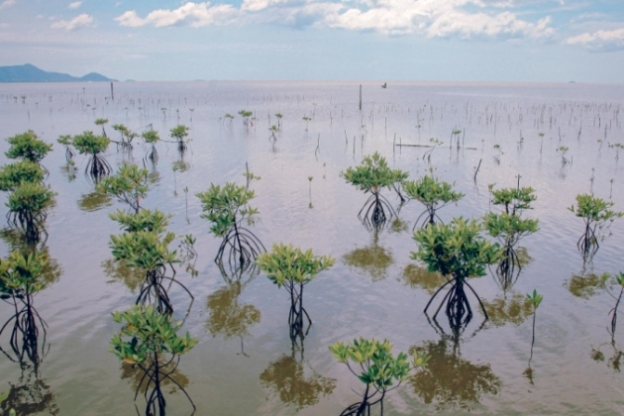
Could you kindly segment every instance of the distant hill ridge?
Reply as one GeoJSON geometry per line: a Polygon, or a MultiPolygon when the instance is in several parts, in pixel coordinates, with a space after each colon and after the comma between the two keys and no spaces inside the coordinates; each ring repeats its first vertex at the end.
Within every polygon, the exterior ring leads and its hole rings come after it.
{"type": "Polygon", "coordinates": [[[88,74],[81,77],[75,77],[65,73],[49,72],[40,69],[30,64],[24,64],[26,65],[6,66],[0,67],[0,83],[22,83],[39,82],[96,82],[117,81],[94,72],[88,74]]]}

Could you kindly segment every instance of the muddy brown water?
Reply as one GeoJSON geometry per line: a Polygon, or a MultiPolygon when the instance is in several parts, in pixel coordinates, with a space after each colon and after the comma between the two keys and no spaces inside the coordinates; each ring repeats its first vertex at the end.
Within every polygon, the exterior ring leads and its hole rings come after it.
{"type": "MultiPolygon", "coordinates": [[[[624,143],[622,110],[624,87],[574,84],[447,84],[389,83],[387,90],[372,82],[363,85],[363,110],[358,111],[358,83],[116,83],[114,101],[108,84],[4,84],[0,90],[0,129],[3,139],[30,129],[55,147],[42,163],[51,171],[47,181],[58,195],[46,223],[49,236],[44,246],[59,265],[56,280],[34,298],[38,310],[47,322],[47,351],[37,375],[0,356],[0,392],[10,392],[23,403],[18,414],[115,415],[136,413],[133,397],[138,375],[122,365],[109,350],[109,339],[120,327],[111,320],[111,311],[127,309],[136,297],[136,283],[111,271],[109,235],[119,231],[107,214],[123,204],[93,195],[93,185],[83,174],[87,158],[76,155],[78,171],[73,179],[64,171],[65,151],[55,140],[61,135],[100,129],[92,123],[99,117],[109,118],[108,135],[117,138],[110,125],[120,122],[139,133],[151,125],[164,139],[177,123],[190,126],[190,146],[182,161],[173,143],[158,143],[159,161],[152,167],[156,179],[143,205],[173,214],[170,229],[179,235],[191,233],[196,237],[196,277],[179,268],[178,276],[196,297],[183,328],[200,341],[194,349],[182,357],[176,378],[197,405],[196,415],[313,415],[338,414],[356,400],[361,383],[333,359],[327,346],[358,337],[389,338],[396,352],[416,348],[432,355],[429,367],[386,397],[385,415],[442,414],[620,414],[624,411],[620,367],[624,328],[617,330],[613,346],[607,328],[614,301],[600,285],[596,275],[623,271],[624,218],[603,229],[601,247],[591,262],[585,264],[575,245],[584,224],[568,210],[577,194],[589,192],[615,202],[615,209],[624,210],[623,163],[609,144],[624,143]],[[513,187],[521,174],[521,185],[535,187],[538,198],[528,216],[539,219],[540,231],[520,241],[528,261],[514,286],[504,293],[491,273],[471,282],[490,311],[491,320],[478,332],[483,317],[477,312],[457,346],[434,330],[421,311],[440,281],[419,269],[409,254],[417,249],[410,230],[423,208],[414,200],[402,207],[398,217],[405,222],[374,233],[355,217],[367,196],[346,183],[339,173],[377,150],[395,167],[409,171],[413,180],[432,167],[439,178],[452,182],[466,197],[438,212],[445,222],[456,216],[478,218],[490,210],[487,185],[513,187]],[[262,273],[232,284],[225,282],[213,260],[220,242],[210,234],[195,193],[230,180],[244,185],[245,162],[260,179],[250,182],[260,214],[251,228],[267,247],[283,241],[336,257],[336,264],[306,287],[305,305],[314,323],[301,348],[293,351],[287,325],[288,293],[275,287],[262,273]],[[525,373],[530,355],[532,316],[523,299],[535,288],[545,296],[537,315],[531,381],[525,373]],[[432,136],[444,143],[423,160],[427,148],[397,146],[393,144],[428,144],[432,136]],[[238,110],[254,111],[253,125],[245,126],[238,110]],[[268,127],[277,123],[277,112],[284,114],[275,140],[268,127]],[[461,130],[449,148],[452,130],[461,130]],[[569,148],[562,163],[561,145],[569,148]],[[481,159],[476,184],[472,178],[481,159]]],[[[141,164],[150,147],[138,143],[128,155],[111,146],[105,156],[115,170],[125,159],[141,164]]],[[[191,415],[191,406],[174,385],[165,386],[168,415],[191,415]]],[[[172,289],[177,319],[182,319],[188,302],[185,293],[172,289]]],[[[9,317],[8,305],[0,305],[0,319],[9,317]]],[[[1,251],[5,256],[11,247],[6,236],[1,251]]],[[[393,204],[399,205],[393,192],[383,191],[393,204]]],[[[145,403],[140,395],[135,403],[141,412],[145,403]]]]}

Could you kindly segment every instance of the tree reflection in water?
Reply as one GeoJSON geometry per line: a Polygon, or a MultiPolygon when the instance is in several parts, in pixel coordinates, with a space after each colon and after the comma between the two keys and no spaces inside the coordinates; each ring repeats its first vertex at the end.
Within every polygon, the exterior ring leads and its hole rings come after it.
{"type": "MultiPolygon", "coordinates": [[[[605,288],[606,280],[604,276],[593,273],[580,273],[582,274],[572,276],[569,281],[567,287],[571,294],[577,297],[588,299],[599,291],[605,288]]],[[[609,275],[606,276],[608,279],[609,275]]]]}
{"type": "Polygon", "coordinates": [[[612,369],[616,372],[621,372],[621,363],[624,352],[618,348],[614,342],[608,342],[610,343],[605,343],[596,348],[592,348],[591,357],[594,361],[599,362],[604,362],[606,357],[601,348],[607,345],[609,345],[612,352],[612,356],[606,360],[607,366],[612,369]]]}
{"type": "Polygon", "coordinates": [[[494,274],[495,275],[495,279],[502,290],[505,291],[511,289],[516,282],[523,268],[529,264],[533,260],[525,247],[516,247],[508,245],[504,245],[503,256],[499,262],[494,274]]]}
{"type": "Polygon", "coordinates": [[[82,195],[78,202],[79,207],[82,211],[89,212],[94,212],[109,206],[113,204],[111,197],[105,193],[95,191],[90,193],[82,195]]]}
{"type": "MultiPolygon", "coordinates": [[[[159,370],[166,374],[169,376],[160,379],[160,388],[170,387],[169,394],[173,394],[177,392],[179,387],[185,389],[189,384],[189,378],[178,369],[176,361],[163,364],[162,360],[159,364],[159,370]]],[[[121,377],[122,380],[129,380],[132,386],[133,392],[138,392],[145,395],[151,382],[145,375],[144,371],[136,365],[122,362],[121,367],[122,372],[121,377]]],[[[154,367],[150,364],[147,364],[148,367],[154,367]]]]}
{"type": "Polygon", "coordinates": [[[241,305],[238,299],[244,288],[259,273],[255,267],[250,270],[245,270],[239,269],[236,274],[232,275],[227,274],[224,269],[220,269],[226,285],[208,296],[206,305],[210,315],[206,323],[206,328],[214,338],[219,334],[228,339],[236,336],[240,338],[241,346],[241,350],[240,354],[247,356],[244,350],[243,337],[249,334],[248,330],[252,326],[260,322],[261,314],[259,310],[252,304],[241,305]]]}
{"type": "Polygon", "coordinates": [[[497,297],[492,301],[483,300],[483,304],[488,312],[489,319],[494,326],[501,327],[509,323],[516,325],[520,325],[524,322],[534,313],[530,302],[526,295],[517,292],[513,292],[510,297],[506,295],[497,297]]]}
{"type": "Polygon", "coordinates": [[[129,288],[133,294],[141,287],[145,279],[146,272],[144,269],[136,267],[131,268],[126,266],[126,262],[122,260],[117,262],[113,257],[102,262],[101,265],[105,273],[110,279],[106,283],[112,283],[116,281],[122,282],[125,286],[129,288]]]}
{"type": "Polygon", "coordinates": [[[413,288],[420,288],[426,291],[428,294],[433,295],[439,287],[446,283],[449,279],[437,272],[429,272],[426,267],[423,267],[413,263],[407,265],[403,271],[401,281],[405,284],[413,288]]]}
{"type": "Polygon", "coordinates": [[[22,376],[17,384],[9,382],[10,388],[8,392],[0,395],[4,400],[0,400],[0,409],[3,415],[8,415],[12,408],[18,416],[44,413],[50,415],[59,415],[59,409],[54,400],[54,395],[51,391],[49,386],[40,378],[34,366],[22,362],[22,376]]]}
{"type": "Polygon", "coordinates": [[[357,248],[343,256],[343,262],[349,266],[360,269],[369,274],[374,282],[382,280],[387,277],[387,270],[390,265],[394,263],[391,253],[383,247],[378,245],[379,235],[379,231],[375,231],[372,244],[364,248],[357,248]]]}
{"type": "Polygon", "coordinates": [[[293,341],[290,355],[284,354],[275,361],[271,363],[260,375],[260,380],[264,387],[270,390],[279,397],[284,404],[294,407],[298,411],[306,407],[311,406],[319,402],[321,396],[325,397],[331,395],[335,387],[336,380],[322,376],[315,371],[304,359],[303,340],[300,339],[301,345],[298,345],[294,339],[293,341]],[[301,352],[298,358],[297,351],[301,352]]]}
{"type": "Polygon", "coordinates": [[[418,396],[427,404],[435,403],[438,409],[453,406],[470,409],[471,405],[479,403],[482,395],[487,394],[498,394],[501,387],[501,380],[492,372],[489,364],[476,365],[460,357],[458,343],[451,344],[448,338],[444,337],[437,342],[428,341],[419,346],[412,347],[412,350],[422,354],[426,354],[430,357],[426,367],[412,377],[409,382],[418,396]]]}

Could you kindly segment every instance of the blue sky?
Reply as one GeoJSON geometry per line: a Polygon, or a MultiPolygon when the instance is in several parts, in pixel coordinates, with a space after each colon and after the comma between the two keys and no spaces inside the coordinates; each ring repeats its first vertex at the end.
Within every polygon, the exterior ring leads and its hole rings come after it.
{"type": "Polygon", "coordinates": [[[0,65],[31,63],[44,69],[80,75],[94,71],[119,79],[170,81],[203,79],[208,80],[383,80],[546,82],[565,82],[624,83],[624,0],[246,0],[205,2],[88,0],[78,1],[42,0],[0,0],[0,65]]]}

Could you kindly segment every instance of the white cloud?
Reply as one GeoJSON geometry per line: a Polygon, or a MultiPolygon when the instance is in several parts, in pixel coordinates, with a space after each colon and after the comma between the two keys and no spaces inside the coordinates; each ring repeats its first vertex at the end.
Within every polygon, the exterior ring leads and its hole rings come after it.
{"type": "Polygon", "coordinates": [[[533,38],[544,37],[548,37],[554,34],[553,29],[548,27],[550,20],[549,16],[540,20],[536,24],[518,19],[512,12],[505,12],[495,15],[490,15],[483,13],[476,13],[470,14],[458,12],[451,12],[438,17],[427,30],[428,37],[447,37],[455,34],[462,38],[466,39],[476,36],[488,36],[493,37],[501,35],[514,36],[523,36],[533,38]]]}
{"type": "Polygon", "coordinates": [[[71,9],[75,9],[79,8],[82,4],[82,1],[78,1],[70,3],[68,7],[71,9]]]}
{"type": "Polygon", "coordinates": [[[210,6],[209,2],[201,3],[188,2],[175,10],[154,10],[143,19],[134,11],[127,11],[115,19],[121,26],[136,27],[148,25],[159,27],[182,25],[196,27],[214,24],[241,23],[255,23],[339,28],[360,31],[368,30],[393,35],[415,33],[429,37],[445,37],[456,36],[465,39],[475,37],[520,37],[537,38],[553,36],[554,30],[549,26],[551,19],[547,16],[536,22],[523,20],[513,13],[502,8],[515,6],[520,0],[340,0],[336,2],[328,0],[244,0],[239,10],[229,5],[210,6]]]}
{"type": "Polygon", "coordinates": [[[608,51],[620,49],[624,49],[624,28],[612,30],[601,30],[591,33],[587,32],[580,35],[568,38],[565,43],[571,45],[576,45],[584,47],[592,51],[608,51]]]}
{"type": "Polygon", "coordinates": [[[53,29],[64,29],[68,31],[72,31],[80,29],[89,25],[93,22],[93,18],[87,14],[81,14],[69,21],[62,20],[54,23],[50,26],[53,29]]]}
{"type": "Polygon", "coordinates": [[[0,5],[0,10],[4,9],[5,8],[15,5],[17,2],[17,0],[4,0],[0,5]]]}
{"type": "Polygon", "coordinates": [[[477,36],[495,37],[500,36],[522,36],[534,38],[552,36],[553,30],[547,26],[551,22],[548,17],[534,23],[519,19],[516,15],[510,12],[491,14],[482,12],[470,13],[462,10],[461,6],[469,4],[485,7],[480,1],[458,0],[378,0],[367,10],[352,8],[334,15],[326,15],[325,22],[331,27],[358,30],[373,30],[388,34],[420,33],[430,37],[447,37],[455,35],[465,39],[477,36]]]}
{"type": "Polygon", "coordinates": [[[135,11],[128,11],[114,19],[121,25],[129,27],[138,27],[148,25],[152,25],[158,27],[164,27],[178,25],[187,25],[193,27],[207,26],[213,24],[221,24],[231,20],[240,13],[230,5],[219,5],[210,7],[210,2],[196,4],[189,2],[177,9],[173,10],[167,10],[163,9],[155,10],[150,13],[144,18],[140,18],[135,11]]]}

